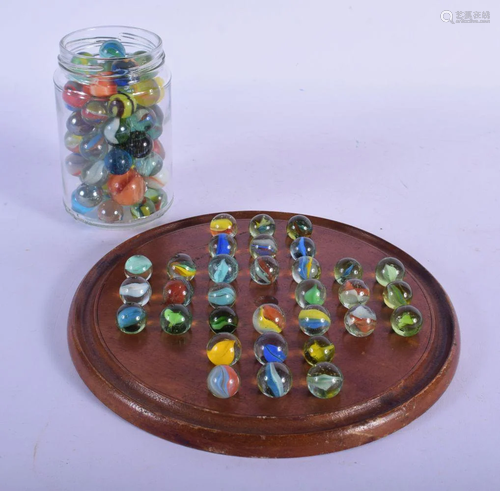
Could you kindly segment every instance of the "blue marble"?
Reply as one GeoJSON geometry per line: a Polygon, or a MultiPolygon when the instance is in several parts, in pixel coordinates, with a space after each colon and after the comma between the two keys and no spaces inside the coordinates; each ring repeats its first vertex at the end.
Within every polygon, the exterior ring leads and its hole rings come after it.
{"type": "Polygon", "coordinates": [[[263,334],[255,341],[254,348],[254,353],[257,360],[262,364],[273,362],[283,362],[286,360],[288,353],[288,344],[283,336],[275,332],[268,332],[263,334]]]}
{"type": "Polygon", "coordinates": [[[208,301],[211,306],[215,308],[217,307],[226,306],[231,307],[236,301],[237,295],[235,289],[230,285],[226,283],[220,283],[211,287],[208,292],[208,301]]]}
{"type": "Polygon", "coordinates": [[[306,256],[311,257],[315,257],[316,253],[316,248],[315,244],[313,240],[307,237],[300,237],[295,239],[290,246],[290,253],[292,258],[295,259],[306,256]]]}
{"type": "Polygon", "coordinates": [[[113,148],[106,156],[104,160],[106,168],[111,174],[118,175],[122,175],[129,171],[133,163],[132,156],[127,152],[119,148],[113,148]]]}
{"type": "Polygon", "coordinates": [[[135,334],[141,332],[146,327],[147,319],[147,313],[140,305],[125,304],[118,309],[116,316],[116,324],[121,331],[127,334],[135,334]]]}
{"type": "Polygon", "coordinates": [[[102,133],[98,130],[94,130],[94,131],[82,139],[79,145],[79,151],[82,156],[86,159],[90,161],[94,161],[101,160],[106,154],[108,150],[108,145],[102,133]]]}
{"type": "Polygon", "coordinates": [[[234,396],[238,391],[240,385],[240,381],[238,375],[232,367],[225,365],[217,365],[210,372],[207,379],[207,386],[210,392],[216,397],[224,399],[234,396]]]}
{"type": "Polygon", "coordinates": [[[257,375],[257,383],[260,390],[263,394],[269,397],[276,398],[282,397],[288,393],[292,385],[292,376],[290,371],[287,366],[281,363],[274,362],[268,363],[261,367],[257,375]]]}
{"type": "Polygon", "coordinates": [[[236,241],[233,236],[225,233],[222,233],[215,236],[213,236],[209,243],[209,252],[212,257],[223,254],[234,256],[237,246],[236,241]]]}
{"type": "Polygon", "coordinates": [[[99,50],[99,55],[103,58],[122,58],[126,57],[126,50],[122,43],[116,40],[110,40],[103,42],[99,50]]]}
{"type": "Polygon", "coordinates": [[[236,279],[239,271],[238,263],[233,257],[226,254],[222,254],[212,258],[209,263],[208,268],[210,279],[216,283],[231,283],[236,279]]]}
{"type": "Polygon", "coordinates": [[[71,207],[74,212],[81,214],[86,214],[92,211],[94,207],[86,207],[81,204],[78,200],[77,197],[77,190],[76,190],[72,193],[71,200],[71,207]]]}

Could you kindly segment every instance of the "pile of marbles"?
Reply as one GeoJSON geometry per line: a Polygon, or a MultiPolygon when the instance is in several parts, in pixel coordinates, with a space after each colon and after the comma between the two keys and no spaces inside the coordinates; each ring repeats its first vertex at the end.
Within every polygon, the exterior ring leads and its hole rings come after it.
{"type": "Polygon", "coordinates": [[[98,56],[83,52],[72,60],[74,65],[82,65],[82,74],[85,65],[105,65],[101,76],[93,76],[86,79],[83,75],[65,84],[62,93],[63,102],[71,112],[66,123],[67,132],[64,138],[65,147],[71,152],[65,159],[66,171],[79,179],[71,196],[71,207],[74,212],[86,216],[96,216],[105,224],[146,218],[155,213],[167,204],[168,200],[164,189],[169,178],[168,168],[163,169],[165,151],[159,139],[163,131],[164,115],[158,103],[164,98],[164,81],[158,77],[132,75],[133,68],[151,61],[149,56],[142,52],[127,54],[124,46],[119,41],[107,40],[101,45],[98,56]]]}

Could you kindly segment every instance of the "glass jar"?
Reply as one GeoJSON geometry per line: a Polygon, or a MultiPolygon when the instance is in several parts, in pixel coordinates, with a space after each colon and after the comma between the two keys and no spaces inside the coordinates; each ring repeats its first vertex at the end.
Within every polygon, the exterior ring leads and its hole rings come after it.
{"type": "Polygon", "coordinates": [[[110,227],[131,226],[148,222],[163,215],[172,203],[171,75],[164,63],[164,54],[160,37],[153,33],[142,29],[117,26],[109,26],[79,30],[65,36],[60,42],[59,67],[54,76],[58,117],[63,183],[63,199],[66,210],[75,218],[89,224],[110,227]]]}

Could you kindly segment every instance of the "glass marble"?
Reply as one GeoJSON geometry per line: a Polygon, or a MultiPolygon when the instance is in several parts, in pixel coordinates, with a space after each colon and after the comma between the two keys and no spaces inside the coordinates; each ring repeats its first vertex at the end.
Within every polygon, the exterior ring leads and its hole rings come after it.
{"type": "Polygon", "coordinates": [[[94,126],[90,124],[83,120],[82,116],[80,111],[76,111],[71,114],[68,118],[66,123],[66,127],[69,132],[75,135],[80,136],[84,136],[90,133],[94,130],[94,126]]]}
{"type": "Polygon", "coordinates": [[[305,256],[311,257],[315,257],[316,253],[316,246],[314,242],[311,238],[307,237],[300,237],[295,239],[290,246],[290,251],[291,257],[295,260],[305,256]]]}
{"type": "Polygon", "coordinates": [[[254,259],[250,266],[250,275],[253,281],[261,285],[269,285],[273,283],[278,279],[279,273],[279,265],[277,261],[273,257],[267,256],[259,257],[254,259]]]}
{"type": "Polygon", "coordinates": [[[391,316],[391,327],[399,336],[410,337],[416,335],[421,330],[423,323],[423,318],[421,312],[413,306],[409,305],[404,305],[394,310],[391,316]]]}
{"type": "Polygon", "coordinates": [[[207,378],[207,385],[208,389],[214,396],[222,399],[226,399],[232,397],[238,392],[240,385],[240,380],[237,373],[231,366],[223,365],[216,365],[210,372],[207,378]]]}
{"type": "Polygon", "coordinates": [[[211,330],[215,333],[233,333],[236,329],[238,325],[239,320],[238,316],[234,310],[229,307],[225,306],[216,308],[210,313],[209,318],[209,323],[211,330]]]}
{"type": "Polygon", "coordinates": [[[136,111],[137,104],[133,96],[124,92],[113,95],[109,98],[108,109],[108,113],[116,118],[126,119],[132,116],[136,111]]]}
{"type": "Polygon", "coordinates": [[[312,223],[309,218],[302,215],[296,215],[288,220],[286,231],[289,237],[293,240],[299,237],[310,237],[313,231],[313,227],[312,223]]]}
{"type": "Polygon", "coordinates": [[[122,206],[112,200],[107,200],[100,203],[97,209],[97,213],[98,219],[105,223],[109,224],[121,221],[123,218],[124,211],[122,206]]]}
{"type": "Polygon", "coordinates": [[[146,305],[150,300],[152,293],[151,287],[148,281],[140,277],[130,277],[123,281],[119,289],[119,293],[120,297],[124,303],[130,303],[142,306],[146,305]]]}
{"type": "Polygon", "coordinates": [[[376,315],[371,308],[365,305],[356,305],[347,311],[344,317],[344,324],[347,331],[352,335],[358,337],[366,337],[373,333],[377,325],[377,320],[376,315]]]}
{"type": "Polygon", "coordinates": [[[141,277],[147,280],[151,277],[153,271],[153,267],[152,263],[146,256],[142,255],[135,255],[128,258],[125,264],[124,272],[126,277],[132,277],[136,276],[141,277]]]}
{"type": "Polygon", "coordinates": [[[77,153],[70,153],[65,159],[65,166],[68,173],[74,176],[79,176],[84,168],[89,162],[77,153]]]}
{"type": "Polygon", "coordinates": [[[80,145],[83,139],[83,137],[75,135],[69,132],[68,131],[65,135],[64,140],[65,147],[70,151],[74,153],[80,154],[80,145]]]}
{"type": "Polygon", "coordinates": [[[147,79],[130,86],[130,90],[138,104],[142,106],[148,107],[153,105],[160,101],[162,96],[162,88],[159,86],[157,81],[153,79],[147,79]]]}
{"type": "Polygon", "coordinates": [[[309,305],[300,311],[298,319],[299,323],[299,326],[303,333],[309,336],[314,336],[324,334],[331,327],[331,316],[327,309],[319,305],[309,305]]]}
{"type": "Polygon", "coordinates": [[[231,283],[237,278],[239,270],[238,264],[235,258],[227,254],[221,254],[212,258],[209,263],[208,268],[209,276],[214,283],[231,283]]]}
{"type": "Polygon", "coordinates": [[[81,111],[82,119],[86,122],[94,126],[102,123],[108,119],[108,107],[106,102],[92,99],[86,103],[83,107],[81,111]]]}
{"type": "Polygon", "coordinates": [[[335,279],[341,286],[349,279],[355,279],[353,278],[361,279],[363,275],[363,269],[360,263],[355,259],[348,257],[346,257],[339,260],[336,264],[334,268],[334,273],[335,279]]]}
{"type": "Polygon", "coordinates": [[[163,331],[168,334],[175,335],[181,335],[186,333],[191,328],[192,320],[192,315],[188,307],[181,304],[171,304],[164,308],[160,315],[160,324],[163,331]]]}
{"type": "Polygon", "coordinates": [[[350,279],[344,282],[338,291],[338,296],[341,304],[348,309],[354,306],[358,305],[362,305],[368,302],[370,295],[370,290],[362,280],[354,278],[355,279],[350,279]]]}
{"type": "Polygon", "coordinates": [[[194,292],[194,290],[190,282],[183,278],[175,278],[167,281],[163,289],[163,299],[166,304],[181,304],[185,306],[189,305],[192,299],[194,292]]]}
{"type": "Polygon", "coordinates": [[[122,43],[116,40],[107,40],[102,43],[99,50],[99,56],[103,58],[122,58],[126,57],[126,50],[122,43]]]}
{"type": "Polygon", "coordinates": [[[178,253],[169,260],[167,264],[167,271],[168,275],[171,279],[176,278],[185,278],[190,281],[195,277],[197,269],[195,263],[188,254],[182,253],[178,253]]]}
{"type": "Polygon", "coordinates": [[[102,201],[103,195],[102,190],[96,186],[92,186],[87,184],[82,184],[76,189],[75,196],[76,200],[83,206],[87,208],[92,208],[98,205],[102,201]]]}
{"type": "Polygon", "coordinates": [[[260,368],[257,374],[257,384],[260,391],[265,395],[272,398],[277,398],[285,396],[290,390],[292,386],[292,375],[290,370],[285,364],[277,362],[270,362],[272,363],[267,363],[260,368]]]}
{"type": "Polygon", "coordinates": [[[150,108],[140,108],[130,117],[128,122],[132,130],[137,131],[142,131],[147,132],[153,128],[157,123],[157,118],[155,112],[150,108]]]}
{"type": "Polygon", "coordinates": [[[150,199],[144,198],[141,202],[130,206],[130,212],[133,218],[138,219],[145,218],[150,216],[157,211],[154,204],[150,199]]]}
{"type": "Polygon", "coordinates": [[[144,178],[147,184],[148,189],[160,189],[166,186],[170,179],[170,172],[162,168],[159,172],[153,175],[144,178]]]}
{"type": "Polygon", "coordinates": [[[77,193],[76,195],[77,190],[76,190],[72,192],[71,201],[71,206],[73,211],[80,214],[85,214],[89,213],[94,209],[92,208],[86,207],[81,204],[77,198],[77,193]]]}
{"type": "Polygon", "coordinates": [[[81,181],[86,184],[94,186],[101,187],[107,182],[109,175],[108,171],[103,160],[99,160],[94,162],[88,162],[82,170],[80,176],[81,181]]]}
{"type": "Polygon", "coordinates": [[[275,240],[272,236],[266,235],[258,235],[260,236],[253,237],[250,242],[249,248],[251,256],[254,258],[262,256],[268,256],[275,257],[278,252],[278,248],[277,244],[275,240]]]}
{"type": "Polygon", "coordinates": [[[376,267],[375,274],[377,282],[383,286],[386,286],[390,283],[397,280],[403,280],[405,275],[405,268],[401,261],[395,258],[391,257],[386,257],[379,262],[376,267]]]}
{"type": "Polygon", "coordinates": [[[146,327],[147,321],[147,314],[143,307],[133,304],[123,304],[118,310],[116,316],[116,323],[121,332],[128,334],[136,334],[142,331],[146,327]]]}
{"type": "Polygon", "coordinates": [[[130,129],[127,124],[125,119],[115,118],[110,118],[104,126],[103,131],[104,136],[107,142],[112,145],[117,145],[125,143],[130,137],[130,129]]]}
{"type": "Polygon", "coordinates": [[[208,250],[211,256],[214,257],[221,254],[227,254],[233,257],[237,249],[237,245],[236,241],[233,236],[225,233],[222,233],[212,237],[210,241],[208,246],[208,250]]]}
{"type": "Polygon", "coordinates": [[[252,237],[256,237],[262,235],[273,236],[276,230],[276,226],[273,218],[266,214],[259,214],[252,218],[249,224],[249,231],[252,237]]]}
{"type": "Polygon", "coordinates": [[[326,289],[324,285],[318,280],[314,279],[309,279],[303,281],[297,285],[295,292],[295,297],[297,302],[300,307],[305,308],[310,305],[323,305],[326,299],[326,289]]]}
{"type": "Polygon", "coordinates": [[[319,263],[314,257],[303,256],[293,262],[292,267],[292,276],[294,280],[298,283],[304,280],[309,279],[319,279],[321,276],[321,268],[319,263]]]}
{"type": "Polygon", "coordinates": [[[208,343],[206,349],[207,355],[210,361],[215,365],[226,365],[231,366],[238,362],[241,356],[242,351],[242,347],[241,343],[237,337],[229,333],[221,333],[212,337],[208,343]]]}
{"type": "Polygon", "coordinates": [[[127,152],[119,148],[113,148],[105,157],[104,161],[106,168],[111,174],[118,175],[122,175],[128,172],[133,164],[133,160],[131,155],[127,152]]]}
{"type": "Polygon", "coordinates": [[[153,146],[153,141],[149,135],[146,132],[132,131],[129,138],[121,147],[133,156],[134,158],[141,159],[147,156],[151,153],[153,146]]]}
{"type": "Polygon", "coordinates": [[[145,193],[144,196],[152,201],[157,211],[164,207],[168,202],[167,194],[163,190],[159,189],[148,188],[145,193]]]}
{"type": "Polygon", "coordinates": [[[141,159],[136,159],[134,163],[137,171],[140,175],[147,177],[154,176],[158,174],[161,170],[163,166],[163,159],[157,154],[152,151],[149,155],[141,159]]]}
{"type": "Polygon", "coordinates": [[[238,231],[238,227],[235,218],[230,215],[226,213],[216,215],[211,221],[210,226],[210,231],[213,236],[217,235],[221,233],[226,233],[230,235],[235,236],[238,231]]]}
{"type": "Polygon", "coordinates": [[[276,332],[266,332],[257,338],[254,344],[254,353],[257,360],[264,365],[271,362],[278,362],[282,363],[286,360],[288,353],[288,345],[284,337],[276,332]]]}
{"type": "Polygon", "coordinates": [[[77,82],[69,81],[64,86],[62,94],[62,98],[66,105],[70,110],[80,109],[91,99],[90,95],[83,91],[83,85],[77,82]]]}
{"type": "Polygon", "coordinates": [[[102,160],[108,151],[108,145],[102,133],[97,128],[96,130],[85,136],[81,141],[79,145],[79,153],[85,158],[90,161],[102,160]]]}
{"type": "Polygon", "coordinates": [[[304,343],[303,354],[305,359],[309,365],[315,365],[324,362],[331,362],[335,354],[335,346],[329,339],[323,336],[313,336],[304,343]]]}
{"type": "Polygon", "coordinates": [[[230,284],[226,283],[219,283],[214,285],[209,289],[208,294],[208,301],[211,306],[215,308],[217,307],[226,306],[231,307],[236,301],[237,295],[235,290],[230,284]]]}
{"type": "Polygon", "coordinates": [[[308,372],[306,379],[308,388],[312,395],[321,399],[327,399],[332,398],[338,394],[342,388],[344,378],[339,368],[334,364],[327,362],[323,362],[312,366],[308,372]]]}
{"type": "Polygon", "coordinates": [[[123,175],[111,175],[108,180],[107,186],[113,200],[123,206],[132,205],[139,202],[143,199],[146,189],[145,181],[133,168],[123,175]]]}
{"type": "Polygon", "coordinates": [[[285,328],[286,320],[285,314],[279,306],[275,304],[268,303],[260,306],[255,310],[252,319],[253,325],[256,331],[262,334],[266,332],[275,332],[280,333],[285,328]]]}
{"type": "Polygon", "coordinates": [[[385,288],[383,292],[383,296],[384,302],[390,309],[395,309],[401,306],[410,304],[413,296],[413,293],[410,285],[404,281],[400,280],[396,280],[388,284],[385,288]]]}

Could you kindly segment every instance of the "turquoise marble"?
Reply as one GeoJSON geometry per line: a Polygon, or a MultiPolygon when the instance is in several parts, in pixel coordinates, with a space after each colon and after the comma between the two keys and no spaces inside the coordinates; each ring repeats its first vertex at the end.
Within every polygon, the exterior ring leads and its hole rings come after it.
{"type": "Polygon", "coordinates": [[[163,166],[163,159],[156,153],[152,152],[148,156],[139,159],[135,159],[135,167],[138,173],[144,177],[148,177],[153,176],[159,173],[163,166]]]}
{"type": "Polygon", "coordinates": [[[238,277],[239,267],[236,259],[229,255],[225,254],[214,256],[210,261],[208,267],[208,272],[211,280],[217,283],[231,283],[238,277]]]}
{"type": "Polygon", "coordinates": [[[151,277],[153,269],[152,263],[146,256],[140,255],[134,255],[127,259],[124,270],[125,276],[130,277],[135,276],[139,276],[147,280],[151,277]]]}
{"type": "Polygon", "coordinates": [[[121,331],[127,334],[136,334],[142,331],[146,327],[147,319],[147,313],[141,306],[132,304],[123,304],[118,310],[116,316],[116,324],[121,331]]]}
{"type": "Polygon", "coordinates": [[[235,290],[230,284],[226,283],[218,283],[211,287],[208,292],[208,301],[211,306],[215,308],[225,306],[231,307],[236,301],[237,295],[235,290]]]}
{"type": "Polygon", "coordinates": [[[122,43],[116,40],[109,40],[103,42],[99,50],[100,57],[105,58],[122,58],[126,57],[126,50],[122,43]]]}
{"type": "Polygon", "coordinates": [[[265,395],[272,398],[277,398],[285,396],[290,390],[292,386],[292,375],[289,369],[285,364],[277,362],[266,363],[266,364],[260,368],[257,374],[257,384],[260,391],[265,395]]]}

